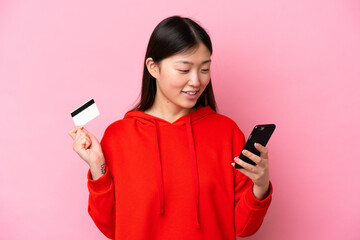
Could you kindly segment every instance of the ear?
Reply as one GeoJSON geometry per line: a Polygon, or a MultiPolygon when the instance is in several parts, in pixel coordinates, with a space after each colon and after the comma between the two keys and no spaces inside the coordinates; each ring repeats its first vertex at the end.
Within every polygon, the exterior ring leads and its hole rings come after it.
{"type": "Polygon", "coordinates": [[[147,58],[145,63],[148,71],[155,79],[158,79],[160,70],[158,65],[155,63],[151,57],[147,58]]]}

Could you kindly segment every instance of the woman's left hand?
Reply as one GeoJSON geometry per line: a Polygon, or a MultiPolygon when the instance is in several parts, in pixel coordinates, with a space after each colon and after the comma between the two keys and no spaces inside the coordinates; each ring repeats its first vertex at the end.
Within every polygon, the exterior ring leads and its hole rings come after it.
{"type": "Polygon", "coordinates": [[[243,154],[254,162],[256,163],[256,165],[252,165],[243,161],[239,157],[235,157],[234,159],[236,163],[243,167],[243,168],[236,169],[252,180],[254,184],[253,192],[256,198],[261,200],[266,198],[269,188],[270,183],[269,182],[269,175],[268,156],[268,152],[267,148],[261,145],[262,144],[255,143],[255,147],[260,153],[260,157],[246,150],[243,150],[243,154]]]}

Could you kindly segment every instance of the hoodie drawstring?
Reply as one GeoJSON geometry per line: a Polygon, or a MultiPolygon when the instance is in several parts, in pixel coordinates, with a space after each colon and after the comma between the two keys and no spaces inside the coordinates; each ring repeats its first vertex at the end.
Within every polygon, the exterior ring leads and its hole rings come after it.
{"type": "MultiPolygon", "coordinates": [[[[198,169],[195,148],[193,134],[191,124],[191,118],[189,115],[186,119],[186,125],[188,140],[189,147],[191,158],[191,163],[193,176],[193,180],[195,188],[195,207],[196,211],[195,216],[195,224],[196,228],[200,229],[199,214],[199,182],[198,169]]],[[[161,215],[165,213],[164,200],[164,187],[163,178],[162,163],[160,155],[160,151],[158,131],[158,125],[156,119],[151,119],[155,126],[155,130],[156,152],[157,165],[156,169],[157,173],[156,175],[159,192],[159,196],[160,206],[159,214],[161,215]]]]}
{"type": "Polygon", "coordinates": [[[157,173],[156,175],[159,193],[160,208],[159,213],[160,215],[164,214],[164,189],[163,178],[162,163],[160,155],[160,149],[158,135],[158,128],[157,121],[154,119],[152,119],[153,124],[154,122],[155,128],[155,140],[157,144],[156,144],[155,148],[157,163],[156,171],[157,173]]]}
{"type": "Polygon", "coordinates": [[[196,218],[196,226],[199,230],[200,226],[199,217],[199,180],[197,162],[195,148],[193,135],[191,125],[191,118],[190,116],[186,118],[186,123],[188,140],[191,158],[192,158],[191,162],[193,174],[193,179],[195,187],[195,200],[196,218]]]}

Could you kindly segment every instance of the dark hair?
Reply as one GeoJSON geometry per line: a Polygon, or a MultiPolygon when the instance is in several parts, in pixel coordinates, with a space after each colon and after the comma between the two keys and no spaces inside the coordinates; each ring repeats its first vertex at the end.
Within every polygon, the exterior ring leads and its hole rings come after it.
{"type": "MultiPolygon", "coordinates": [[[[198,46],[200,42],[204,44],[212,55],[212,44],[209,36],[203,28],[191,19],[178,16],[173,16],[165,19],[158,24],[152,33],[148,44],[144,62],[144,65],[141,94],[141,98],[138,104],[130,111],[135,110],[145,111],[153,105],[156,93],[156,80],[148,71],[146,64],[146,59],[151,57],[155,63],[159,63],[162,60],[175,54],[186,51],[198,46]]],[[[209,83],[195,104],[195,108],[209,105],[216,112],[216,103],[210,78],[209,83]]]]}

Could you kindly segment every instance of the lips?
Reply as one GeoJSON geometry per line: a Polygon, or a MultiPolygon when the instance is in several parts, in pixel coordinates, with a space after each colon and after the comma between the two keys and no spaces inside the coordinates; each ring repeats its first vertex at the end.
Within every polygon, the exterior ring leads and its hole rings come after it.
{"type": "Polygon", "coordinates": [[[198,92],[200,91],[191,91],[185,92],[187,91],[182,91],[182,92],[185,96],[187,99],[192,100],[196,100],[198,97],[198,92]],[[192,93],[194,94],[189,94],[192,93]]]}
{"type": "Polygon", "coordinates": [[[195,95],[200,91],[181,91],[190,95],[195,95]]]}

